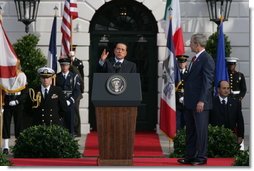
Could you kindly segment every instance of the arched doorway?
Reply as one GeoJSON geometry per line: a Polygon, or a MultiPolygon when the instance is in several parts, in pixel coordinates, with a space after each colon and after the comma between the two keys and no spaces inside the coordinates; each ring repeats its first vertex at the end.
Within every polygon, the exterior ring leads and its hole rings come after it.
{"type": "MultiPolygon", "coordinates": [[[[91,93],[92,85],[93,73],[96,72],[96,67],[102,51],[106,47],[112,56],[113,54],[113,48],[116,42],[120,42],[125,41],[128,45],[128,54],[127,59],[136,63],[139,74],[140,72],[142,89],[142,104],[138,107],[137,130],[153,130],[156,128],[157,120],[157,79],[158,71],[157,66],[158,64],[156,39],[158,30],[156,21],[150,10],[141,3],[131,0],[112,0],[98,9],[91,21],[89,30],[91,39],[89,69],[90,67],[90,76],[89,80],[90,86],[90,91],[91,93]]],[[[96,129],[96,124],[94,107],[91,101],[91,94],[90,92],[89,103],[89,121],[91,125],[91,129],[96,129]]]]}

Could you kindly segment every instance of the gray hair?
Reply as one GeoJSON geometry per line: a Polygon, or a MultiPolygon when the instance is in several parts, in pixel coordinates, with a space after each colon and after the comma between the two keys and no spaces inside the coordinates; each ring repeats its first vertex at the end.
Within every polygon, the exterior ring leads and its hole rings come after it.
{"type": "Polygon", "coordinates": [[[193,35],[192,34],[192,39],[195,44],[199,44],[201,47],[205,47],[207,42],[207,38],[204,34],[198,33],[193,35]]]}

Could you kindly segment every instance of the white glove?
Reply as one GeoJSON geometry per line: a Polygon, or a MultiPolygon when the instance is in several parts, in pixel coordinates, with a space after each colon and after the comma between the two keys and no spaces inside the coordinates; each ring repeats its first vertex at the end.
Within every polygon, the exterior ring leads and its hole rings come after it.
{"type": "Polygon", "coordinates": [[[69,100],[66,100],[67,106],[71,106],[69,105],[71,104],[69,100]]]}
{"type": "Polygon", "coordinates": [[[180,99],[179,97],[179,102],[183,104],[184,98],[185,97],[181,97],[180,99]]]}
{"type": "Polygon", "coordinates": [[[9,106],[16,106],[17,104],[15,100],[13,100],[9,102],[9,106]]]}

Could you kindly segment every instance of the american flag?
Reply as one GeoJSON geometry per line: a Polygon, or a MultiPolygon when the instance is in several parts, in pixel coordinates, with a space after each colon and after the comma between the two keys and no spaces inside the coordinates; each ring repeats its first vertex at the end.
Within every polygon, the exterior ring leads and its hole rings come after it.
{"type": "Polygon", "coordinates": [[[71,37],[72,26],[72,22],[71,20],[78,18],[78,12],[76,0],[66,0],[65,2],[63,14],[62,25],[61,24],[62,39],[61,56],[64,56],[69,54],[70,49],[71,37]]]}

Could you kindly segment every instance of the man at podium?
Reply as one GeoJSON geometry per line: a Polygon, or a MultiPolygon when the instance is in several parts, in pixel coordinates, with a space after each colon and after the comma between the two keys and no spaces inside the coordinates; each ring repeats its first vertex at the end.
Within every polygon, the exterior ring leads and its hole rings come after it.
{"type": "Polygon", "coordinates": [[[112,58],[107,59],[109,52],[106,51],[106,49],[104,49],[101,55],[101,57],[99,61],[98,70],[98,72],[107,73],[136,73],[136,64],[132,62],[125,59],[125,58],[127,55],[127,45],[124,43],[117,43],[114,49],[114,55],[116,55],[112,58]]]}

